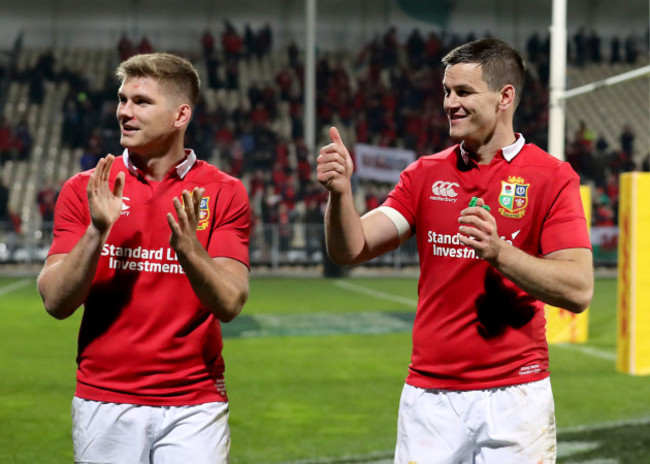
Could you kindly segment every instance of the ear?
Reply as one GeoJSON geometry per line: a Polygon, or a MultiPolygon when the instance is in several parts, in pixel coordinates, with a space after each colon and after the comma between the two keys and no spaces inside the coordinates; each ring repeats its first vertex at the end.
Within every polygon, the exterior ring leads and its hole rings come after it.
{"type": "Polygon", "coordinates": [[[192,109],[190,105],[185,102],[177,107],[176,113],[176,117],[174,121],[174,127],[180,128],[187,125],[191,119],[192,115],[192,109]]]}
{"type": "Polygon", "coordinates": [[[500,91],[501,97],[499,104],[499,107],[502,111],[512,107],[514,108],[515,104],[516,92],[514,86],[510,84],[506,84],[500,91]]]}

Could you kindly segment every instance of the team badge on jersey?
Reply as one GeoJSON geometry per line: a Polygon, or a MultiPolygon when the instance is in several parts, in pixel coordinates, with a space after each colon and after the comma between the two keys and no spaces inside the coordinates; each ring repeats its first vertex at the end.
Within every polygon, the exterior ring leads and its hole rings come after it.
{"type": "Polygon", "coordinates": [[[199,210],[199,221],[197,226],[197,230],[204,230],[208,228],[209,224],[209,215],[210,217],[209,208],[209,203],[210,197],[202,197],[201,200],[199,210]]]}
{"type": "Polygon", "coordinates": [[[526,184],[523,178],[511,176],[507,181],[501,181],[501,191],[498,200],[500,207],[498,210],[502,216],[512,218],[520,218],[524,216],[526,211],[525,209],[528,203],[528,192],[530,184],[526,184]]]}

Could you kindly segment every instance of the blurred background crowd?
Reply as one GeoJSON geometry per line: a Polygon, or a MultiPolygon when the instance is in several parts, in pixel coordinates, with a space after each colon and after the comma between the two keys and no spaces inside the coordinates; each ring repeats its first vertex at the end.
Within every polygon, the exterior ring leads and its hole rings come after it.
{"type": "MultiPolygon", "coordinates": [[[[187,146],[192,147],[200,158],[245,181],[253,207],[255,232],[262,241],[278,240],[279,251],[289,252],[296,241],[296,224],[321,225],[326,195],[316,180],[314,162],[318,147],[306,146],[304,122],[304,46],[294,41],[281,48],[274,44],[274,30],[269,24],[257,28],[225,20],[219,29],[205,29],[193,48],[179,52],[194,63],[202,76],[203,92],[188,131],[187,146]],[[263,225],[277,225],[273,238],[263,225]]],[[[478,37],[473,33],[461,35],[450,32],[421,32],[415,27],[407,36],[390,27],[355,49],[318,52],[316,66],[316,120],[318,144],[327,143],[326,130],[332,125],[339,127],[347,145],[353,149],[358,144],[411,150],[417,157],[433,153],[450,145],[447,120],[442,108],[443,93],[441,59],[452,47],[478,37]]],[[[72,172],[90,169],[107,153],[120,154],[118,126],[115,118],[117,82],[112,74],[114,64],[134,54],[158,51],[157,44],[145,35],[135,37],[125,33],[106,55],[108,63],[103,73],[91,75],[84,69],[68,69],[54,50],[33,51],[28,60],[20,36],[0,68],[0,96],[7,102],[12,85],[26,89],[29,107],[43,105],[50,86],[65,90],[58,101],[57,150],[72,153],[72,172]]],[[[629,121],[623,120],[606,132],[592,128],[586,117],[578,119],[566,138],[566,159],[592,189],[592,226],[613,226],[617,225],[618,179],[621,172],[650,169],[648,154],[635,144],[636,134],[629,121]]],[[[549,37],[532,31],[522,52],[527,60],[529,76],[515,122],[515,131],[522,132],[528,141],[547,148],[549,85],[549,37]]],[[[568,63],[574,74],[589,69],[605,70],[648,63],[648,35],[612,37],[605,43],[595,30],[578,29],[567,41],[568,63]]],[[[23,113],[0,114],[0,165],[4,167],[27,161],[36,153],[34,126],[23,113]]],[[[46,239],[50,231],[54,204],[63,178],[38,172],[33,205],[40,215],[39,231],[46,239]]],[[[26,217],[12,207],[12,176],[5,171],[0,178],[0,224],[3,232],[20,234],[26,217]]],[[[393,184],[355,177],[357,206],[363,212],[381,204],[393,184]]],[[[320,234],[311,238],[299,237],[299,242],[321,257],[320,234]]]]}

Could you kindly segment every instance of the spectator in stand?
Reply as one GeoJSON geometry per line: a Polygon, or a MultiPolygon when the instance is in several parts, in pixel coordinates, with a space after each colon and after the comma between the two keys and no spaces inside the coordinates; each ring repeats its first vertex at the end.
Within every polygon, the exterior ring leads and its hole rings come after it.
{"type": "Polygon", "coordinates": [[[125,32],[123,32],[118,42],[118,52],[121,62],[129,58],[135,54],[135,47],[133,43],[125,32]]]}
{"type": "Polygon", "coordinates": [[[300,66],[300,52],[298,47],[294,41],[293,41],[288,45],[287,50],[288,62],[290,67],[295,70],[300,66]]]}
{"type": "Polygon", "coordinates": [[[620,135],[620,142],[621,148],[631,159],[634,155],[634,145],[635,135],[630,125],[629,124],[625,124],[622,131],[620,135]]]}
{"type": "Polygon", "coordinates": [[[619,196],[619,176],[618,172],[610,172],[608,175],[605,190],[609,198],[612,205],[618,204],[619,196]]]}
{"type": "Polygon", "coordinates": [[[531,34],[527,40],[526,47],[528,62],[531,64],[536,64],[539,62],[542,51],[542,43],[538,32],[536,31],[531,34]]]}
{"type": "Polygon", "coordinates": [[[220,77],[219,72],[219,67],[221,63],[216,52],[212,51],[206,58],[206,70],[209,88],[217,90],[223,87],[223,84],[220,77]]]}
{"type": "Polygon", "coordinates": [[[621,44],[619,36],[612,36],[610,43],[610,64],[616,64],[621,62],[621,44]]]}
{"type": "Polygon", "coordinates": [[[638,49],[636,41],[634,35],[630,34],[625,40],[624,46],[625,50],[625,62],[629,64],[633,64],[637,62],[638,56],[638,49]]]}
{"type": "Polygon", "coordinates": [[[4,165],[5,162],[10,159],[13,159],[15,154],[15,139],[14,132],[4,116],[0,116],[0,166],[4,165]]]}
{"type": "Polygon", "coordinates": [[[573,37],[573,61],[579,68],[585,65],[587,58],[588,49],[587,48],[587,37],[584,28],[580,27],[573,37]]]}
{"type": "Polygon", "coordinates": [[[288,252],[294,235],[294,230],[292,218],[288,207],[285,202],[281,202],[278,204],[277,219],[279,242],[279,248],[281,252],[288,252]]]}
{"type": "Polygon", "coordinates": [[[227,62],[238,62],[242,54],[243,40],[234,27],[227,19],[224,23],[224,30],[221,37],[222,48],[227,62]]]}
{"type": "Polygon", "coordinates": [[[56,81],[56,75],[55,68],[56,62],[52,49],[46,51],[40,55],[34,69],[36,72],[43,76],[44,79],[48,81],[56,81]]]}
{"type": "Polygon", "coordinates": [[[646,172],[650,172],[650,153],[649,153],[643,158],[641,166],[641,171],[646,172]]]}
{"type": "Polygon", "coordinates": [[[209,29],[205,29],[201,37],[201,47],[203,55],[206,60],[212,56],[215,51],[215,39],[213,35],[209,29]]]}
{"type": "Polygon", "coordinates": [[[588,53],[588,57],[591,62],[598,64],[602,62],[601,39],[595,29],[592,29],[589,36],[587,40],[588,53]]]}
{"type": "Polygon", "coordinates": [[[33,104],[40,105],[43,103],[45,96],[45,78],[43,74],[42,70],[36,69],[29,73],[28,78],[28,92],[29,102],[33,104]]]}
{"type": "Polygon", "coordinates": [[[436,67],[439,63],[442,56],[443,45],[439,36],[437,33],[432,31],[428,35],[425,47],[425,55],[427,64],[432,67],[436,67]]]}
{"type": "Polygon", "coordinates": [[[273,44],[273,33],[270,24],[266,23],[260,30],[257,35],[258,51],[260,57],[265,56],[269,54],[272,48],[273,44]]]}
{"type": "Polygon", "coordinates": [[[143,35],[143,36],[137,47],[137,52],[140,54],[148,54],[153,52],[154,51],[154,47],[153,46],[146,35],[143,35]]]}
{"type": "Polygon", "coordinates": [[[48,182],[38,191],[36,200],[37,202],[42,221],[46,226],[52,227],[56,202],[58,195],[58,191],[48,182]]]}
{"type": "Polygon", "coordinates": [[[285,67],[280,69],[276,75],[275,82],[278,89],[281,100],[286,101],[290,99],[291,90],[293,82],[293,74],[290,68],[285,67]]]}
{"type": "Polygon", "coordinates": [[[225,88],[229,90],[239,90],[239,68],[237,60],[231,59],[226,61],[225,76],[225,88]]]}
{"type": "Polygon", "coordinates": [[[84,151],[79,161],[80,163],[80,170],[85,171],[95,168],[99,161],[104,155],[103,146],[97,143],[93,143],[88,146],[84,151]]]}
{"type": "Polygon", "coordinates": [[[29,125],[26,119],[23,116],[19,121],[15,128],[14,137],[18,158],[20,160],[27,160],[31,151],[32,146],[33,142],[33,138],[29,129],[29,125]]]}
{"type": "Polygon", "coordinates": [[[243,40],[244,44],[244,52],[247,59],[251,57],[257,55],[257,38],[251,26],[247,23],[244,28],[244,36],[243,40]]]}
{"type": "Polygon", "coordinates": [[[73,95],[68,95],[64,101],[63,115],[62,132],[61,138],[62,146],[70,148],[78,148],[82,147],[84,142],[83,135],[81,128],[83,126],[84,116],[83,106],[75,99],[73,95]]]}
{"type": "Polygon", "coordinates": [[[11,221],[11,217],[9,213],[9,196],[10,192],[7,186],[6,187],[0,178],[0,232],[4,232],[8,231],[12,229],[11,221]]]}
{"type": "Polygon", "coordinates": [[[418,28],[413,29],[406,42],[406,50],[408,55],[410,67],[414,69],[420,69],[424,62],[426,44],[418,28]]]}

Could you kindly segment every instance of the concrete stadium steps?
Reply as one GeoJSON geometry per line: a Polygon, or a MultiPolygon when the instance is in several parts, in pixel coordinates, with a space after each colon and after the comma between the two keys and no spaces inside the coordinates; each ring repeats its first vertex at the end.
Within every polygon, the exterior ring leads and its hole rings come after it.
{"type": "MultiPolygon", "coordinates": [[[[629,125],[635,135],[635,159],[637,163],[648,153],[650,145],[650,79],[645,77],[598,89],[592,92],[575,97],[566,102],[566,139],[568,144],[572,141],[581,121],[594,131],[597,137],[602,134],[609,145],[609,150],[620,150],[620,135],[624,126],[629,125]]],[[[647,64],[646,60],[633,65],[590,64],[582,68],[570,68],[567,73],[567,89],[571,89],[639,68],[647,64]]]]}
{"type": "MultiPolygon", "coordinates": [[[[33,139],[33,144],[28,160],[12,162],[3,169],[3,178],[7,180],[11,191],[9,203],[11,210],[20,215],[23,225],[23,230],[28,233],[36,230],[40,219],[36,199],[39,189],[47,184],[56,186],[79,170],[78,165],[81,154],[80,149],[75,152],[61,148],[62,111],[63,103],[68,90],[67,82],[45,82],[45,98],[41,105],[29,103],[28,88],[27,83],[11,82],[3,114],[12,122],[21,117],[26,117],[33,139]]],[[[80,73],[94,90],[102,88],[115,60],[113,50],[71,50],[61,49],[54,52],[56,72],[69,71],[80,73]]],[[[46,50],[24,50],[18,60],[18,69],[26,73],[36,64],[39,58],[46,50]]]]}

